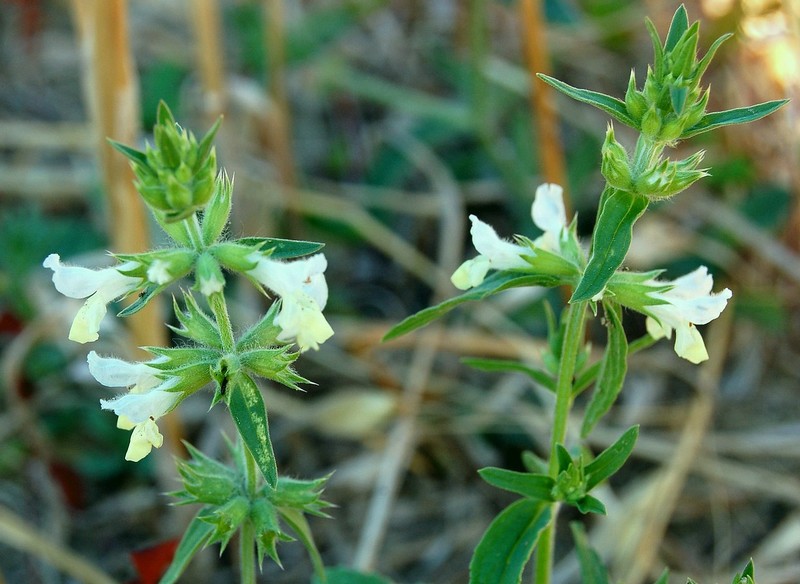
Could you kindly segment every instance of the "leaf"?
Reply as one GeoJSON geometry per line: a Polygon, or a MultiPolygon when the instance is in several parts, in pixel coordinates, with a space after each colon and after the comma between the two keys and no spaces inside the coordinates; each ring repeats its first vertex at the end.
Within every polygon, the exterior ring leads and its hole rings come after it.
{"type": "Polygon", "coordinates": [[[139,164],[147,168],[149,167],[145,153],[134,149],[117,141],[107,138],[107,140],[112,147],[131,161],[139,164]]]}
{"type": "Polygon", "coordinates": [[[306,519],[301,510],[283,507],[278,509],[280,514],[306,549],[309,554],[314,570],[315,575],[321,582],[326,583],[326,573],[322,559],[314,541],[310,527],[306,519]]]}
{"type": "Polygon", "coordinates": [[[683,86],[670,86],[669,89],[671,102],[673,110],[676,114],[681,115],[685,107],[688,94],[688,88],[683,86]]]}
{"type": "Polygon", "coordinates": [[[688,28],[688,15],[685,7],[682,3],[676,11],[673,16],[665,43],[664,48],[665,53],[668,53],[674,49],[680,39],[688,28]]]}
{"type": "Polygon", "coordinates": [[[135,301],[121,311],[117,313],[117,317],[126,317],[136,313],[143,308],[167,286],[164,285],[150,285],[139,293],[135,301]]]}
{"type": "Polygon", "coordinates": [[[270,259],[290,259],[310,255],[317,252],[323,248],[325,244],[321,243],[297,240],[291,240],[276,238],[254,237],[237,239],[234,243],[253,247],[257,247],[261,250],[270,252],[270,259]]]}
{"type": "Polygon", "coordinates": [[[635,445],[638,434],[639,425],[635,425],[628,429],[617,441],[602,452],[591,462],[584,467],[584,471],[586,480],[586,490],[589,491],[601,482],[613,475],[624,463],[631,453],[635,445]]]}
{"type": "Polygon", "coordinates": [[[574,504],[582,514],[594,513],[601,515],[606,515],[607,513],[604,504],[596,498],[590,495],[586,495],[574,502],[574,504]]]}
{"type": "Polygon", "coordinates": [[[581,430],[582,438],[588,436],[596,424],[608,411],[616,400],[622,388],[627,370],[627,362],[628,344],[621,320],[621,309],[618,304],[604,301],[603,305],[607,323],[608,339],[604,355],[599,369],[597,385],[584,415],[581,430]]]}
{"type": "Polygon", "coordinates": [[[681,134],[680,139],[686,139],[724,126],[747,123],[763,118],[778,110],[790,100],[784,99],[782,100],[775,100],[751,106],[739,108],[706,114],[698,123],[687,129],[681,134]]]}
{"type": "Polygon", "coordinates": [[[585,89],[576,88],[549,76],[540,73],[536,76],[549,85],[575,100],[591,105],[600,109],[622,123],[636,129],[636,122],[629,115],[624,101],[605,94],[585,89]]]}
{"type": "Polygon", "coordinates": [[[382,340],[387,341],[401,336],[426,325],[442,316],[459,305],[471,300],[481,300],[501,291],[515,287],[530,286],[554,286],[558,284],[558,280],[554,277],[540,274],[527,274],[515,272],[496,272],[484,280],[482,284],[460,295],[428,308],[408,317],[390,329],[384,336],[382,340]]]}
{"type": "Polygon", "coordinates": [[[548,475],[518,472],[494,467],[486,467],[477,472],[486,482],[495,487],[515,493],[534,500],[550,502],[554,501],[551,491],[555,484],[554,479],[548,475]]]}
{"type": "Polygon", "coordinates": [[[665,568],[664,570],[658,579],[654,584],[668,584],[669,576],[669,570],[665,568]]]}
{"type": "MultiPolygon", "coordinates": [[[[366,573],[344,567],[325,568],[325,573],[327,577],[327,584],[392,584],[392,581],[373,573],[366,573]]],[[[314,576],[312,580],[312,584],[322,584],[323,581],[314,576]]]]}
{"type": "Polygon", "coordinates": [[[167,571],[162,577],[158,584],[171,584],[175,583],[184,571],[195,554],[202,549],[206,545],[214,531],[214,526],[202,520],[197,516],[195,516],[185,531],[177,548],[172,562],[167,571]]]}
{"type": "Polygon", "coordinates": [[[582,584],[609,584],[608,572],[596,552],[589,544],[587,536],[582,524],[575,522],[571,522],[570,526],[576,546],[580,568],[582,584]]]}
{"type": "Polygon", "coordinates": [[[555,390],[555,380],[547,373],[541,370],[523,364],[515,361],[495,359],[471,358],[462,358],[460,362],[480,370],[490,372],[516,372],[525,374],[538,383],[554,393],[555,390]]]}
{"type": "Polygon", "coordinates": [[[229,398],[229,408],[240,435],[270,487],[275,488],[277,484],[277,468],[269,433],[266,409],[259,389],[253,380],[245,374],[239,374],[228,384],[229,398]]]}
{"type": "Polygon", "coordinates": [[[621,265],[631,244],[633,225],[647,208],[649,200],[645,197],[607,186],[601,197],[601,204],[594,232],[591,255],[583,275],[569,302],[574,303],[589,300],[602,291],[611,277],[621,265]]]}
{"type": "Polygon", "coordinates": [[[551,518],[550,506],[530,499],[520,499],[507,507],[490,524],[476,548],[470,564],[470,584],[519,584],[524,568],[528,562],[542,530],[546,528],[551,518]]]}

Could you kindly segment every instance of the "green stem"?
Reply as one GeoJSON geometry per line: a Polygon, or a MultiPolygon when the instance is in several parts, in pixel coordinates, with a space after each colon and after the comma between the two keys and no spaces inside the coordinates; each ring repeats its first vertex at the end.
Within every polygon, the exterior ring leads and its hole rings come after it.
{"type": "MultiPolygon", "coordinates": [[[[583,344],[584,328],[586,317],[586,302],[579,302],[566,308],[564,337],[562,343],[557,382],[549,466],[549,473],[553,478],[557,478],[558,468],[556,446],[565,442],[568,418],[573,399],[573,380],[575,372],[575,365],[580,348],[583,344]]],[[[541,534],[537,546],[534,579],[535,584],[550,584],[554,559],[554,537],[559,505],[555,502],[552,507],[552,516],[550,524],[541,534]]]]}
{"type": "Polygon", "coordinates": [[[213,313],[220,331],[223,350],[227,352],[233,351],[235,347],[235,343],[231,321],[229,315],[225,298],[222,292],[215,292],[209,296],[208,301],[213,313]]]}
{"type": "Polygon", "coordinates": [[[204,247],[202,231],[196,213],[193,213],[192,215],[183,221],[184,227],[194,249],[200,252],[204,247]]]}
{"type": "Polygon", "coordinates": [[[240,564],[240,580],[241,584],[256,584],[256,576],[255,537],[255,529],[253,524],[249,519],[243,522],[240,532],[240,552],[239,556],[240,564]]]}

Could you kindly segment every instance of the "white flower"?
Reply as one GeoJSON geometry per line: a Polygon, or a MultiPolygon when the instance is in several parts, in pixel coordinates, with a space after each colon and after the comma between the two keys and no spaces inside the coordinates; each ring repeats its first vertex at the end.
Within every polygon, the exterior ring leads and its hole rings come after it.
{"type": "MultiPolygon", "coordinates": [[[[649,296],[664,301],[666,304],[648,305],[644,309],[648,315],[646,324],[649,334],[655,338],[671,338],[673,328],[676,333],[675,350],[678,355],[696,364],[708,359],[708,354],[701,335],[695,325],[706,324],[719,316],[733,293],[727,288],[718,293],[712,293],[713,279],[704,265],[692,272],[671,282],[671,288],[663,292],[648,292],[649,296]]],[[[652,281],[653,285],[664,286],[664,282],[652,281]]]]}
{"type": "Polygon", "coordinates": [[[533,221],[536,226],[543,230],[543,234],[534,241],[535,246],[556,254],[561,254],[561,244],[566,235],[567,219],[563,199],[563,190],[561,186],[547,182],[537,188],[531,211],[533,221]]]}
{"type": "Polygon", "coordinates": [[[44,267],[52,269],[54,273],[52,279],[57,291],[71,298],[88,298],[75,317],[69,335],[69,339],[81,343],[98,340],[99,325],[107,311],[107,304],[132,292],[141,286],[143,279],[124,275],[118,270],[134,268],[137,264],[129,262],[116,267],[94,270],[76,266],[67,266],[61,263],[59,254],[51,254],[43,262],[44,267]]]}
{"type": "Polygon", "coordinates": [[[480,255],[463,263],[454,273],[451,277],[451,281],[458,289],[465,290],[480,285],[490,269],[501,270],[524,269],[531,265],[520,256],[533,253],[529,248],[507,241],[499,237],[493,228],[473,215],[468,217],[472,223],[471,232],[473,244],[480,255]]]}
{"type": "Polygon", "coordinates": [[[173,377],[148,390],[137,392],[132,391],[128,393],[109,400],[100,400],[101,408],[114,411],[118,418],[117,427],[128,430],[133,430],[128,450],[125,456],[126,460],[137,462],[146,456],[153,447],[159,448],[163,442],[163,437],[158,430],[156,420],[163,416],[173,409],[181,397],[181,393],[169,391],[177,382],[177,378],[173,377]]]}
{"type": "Polygon", "coordinates": [[[97,381],[107,387],[129,387],[128,393],[109,400],[100,400],[102,409],[113,410],[118,416],[117,427],[126,430],[133,430],[125,459],[136,462],[145,457],[153,447],[159,448],[163,443],[163,437],[158,430],[156,420],[164,415],[174,407],[180,397],[180,393],[166,391],[176,384],[177,378],[171,378],[165,381],[158,377],[159,370],[145,363],[130,363],[114,357],[101,357],[92,350],[87,357],[90,372],[97,381]]]}
{"type": "Polygon", "coordinates": [[[327,264],[325,256],[321,254],[290,262],[272,260],[256,252],[248,257],[257,265],[246,273],[281,297],[281,309],[274,322],[283,330],[277,340],[286,341],[295,340],[301,351],[312,349],[318,349],[319,345],[332,336],[333,331],[322,313],[328,299],[328,290],[324,275],[327,264]]]}

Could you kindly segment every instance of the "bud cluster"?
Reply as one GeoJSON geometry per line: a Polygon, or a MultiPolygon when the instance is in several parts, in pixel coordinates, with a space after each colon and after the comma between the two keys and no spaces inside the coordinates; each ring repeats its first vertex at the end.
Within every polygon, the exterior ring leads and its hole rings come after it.
{"type": "Polygon", "coordinates": [[[148,144],[144,153],[112,141],[112,146],[129,158],[136,177],[136,188],[150,208],[161,214],[167,223],[177,222],[200,210],[207,204],[213,193],[217,171],[215,150],[212,143],[220,124],[219,119],[198,143],[193,134],[178,125],[165,103],[161,102],[158,108],[157,123],[154,129],[155,149],[148,144]]]}

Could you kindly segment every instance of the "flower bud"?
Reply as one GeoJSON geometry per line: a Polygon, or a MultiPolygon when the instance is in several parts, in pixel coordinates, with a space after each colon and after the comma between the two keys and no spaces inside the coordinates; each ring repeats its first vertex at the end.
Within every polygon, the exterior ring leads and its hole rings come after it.
{"type": "Polygon", "coordinates": [[[628,113],[634,121],[639,122],[646,112],[648,108],[646,100],[643,93],[638,91],[636,87],[635,73],[632,69],[629,81],[628,88],[626,92],[625,99],[626,108],[628,113]]]}
{"type": "Polygon", "coordinates": [[[635,191],[651,198],[668,198],[684,190],[698,180],[708,175],[707,171],[696,168],[704,156],[704,152],[700,151],[686,159],[676,162],[666,160],[637,177],[635,184],[635,191]]]}
{"type": "Polygon", "coordinates": [[[640,130],[642,134],[655,141],[658,137],[662,126],[661,114],[654,104],[651,104],[649,108],[642,118],[640,130]]]}
{"type": "Polygon", "coordinates": [[[629,190],[631,186],[631,174],[629,157],[623,146],[616,141],[614,133],[613,126],[609,123],[604,143],[602,147],[602,156],[601,171],[609,185],[622,190],[629,190]]]}
{"type": "Polygon", "coordinates": [[[222,292],[225,284],[225,279],[220,266],[216,259],[209,253],[204,253],[198,258],[195,269],[195,276],[196,284],[202,294],[207,297],[218,292],[222,292]]]}

